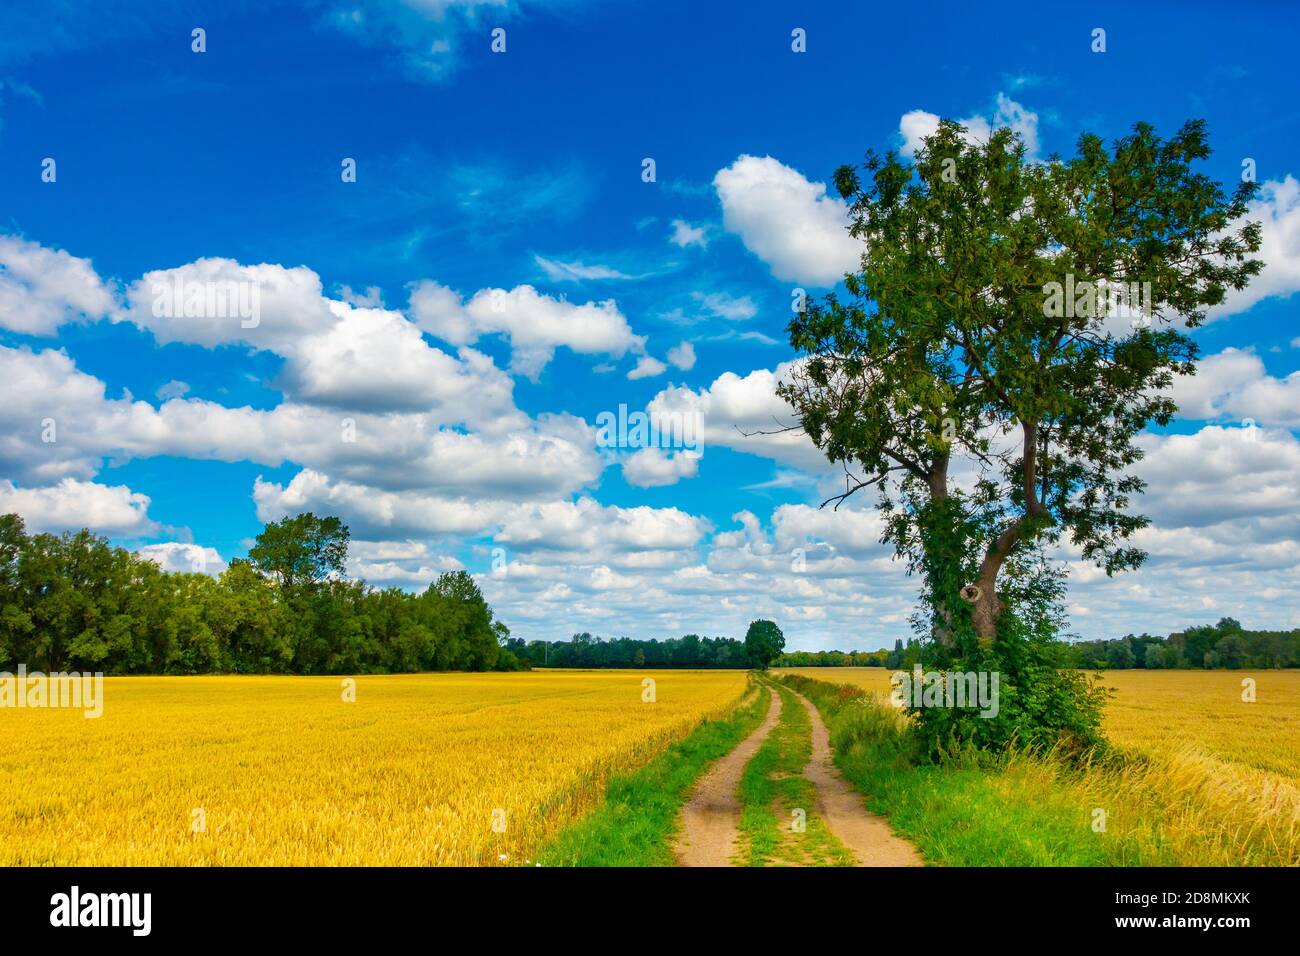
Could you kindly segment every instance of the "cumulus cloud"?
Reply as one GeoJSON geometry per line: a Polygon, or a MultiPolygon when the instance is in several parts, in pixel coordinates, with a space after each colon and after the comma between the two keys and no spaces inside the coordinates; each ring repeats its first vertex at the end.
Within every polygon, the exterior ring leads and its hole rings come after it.
{"type": "Polygon", "coordinates": [[[13,236],[0,236],[0,327],[26,335],[51,336],[62,324],[104,318],[114,311],[116,305],[112,287],[100,279],[89,260],[73,256],[64,251],[46,248],[38,243],[13,236]]]}
{"type": "Polygon", "coordinates": [[[1230,348],[1216,354],[1198,361],[1196,375],[1177,377],[1170,394],[1178,404],[1180,417],[1192,420],[1250,422],[1262,426],[1300,427],[1300,372],[1294,372],[1282,378],[1269,375],[1261,358],[1250,350],[1230,348]]]}
{"type": "Polygon", "coordinates": [[[678,345],[669,349],[667,355],[668,362],[680,370],[688,371],[695,365],[696,355],[692,343],[688,341],[683,341],[678,345]]]}
{"type": "Polygon", "coordinates": [[[454,345],[468,345],[489,334],[504,335],[512,347],[511,370],[535,380],[552,358],[557,347],[565,347],[578,354],[621,357],[629,352],[642,354],[646,337],[635,335],[613,300],[578,304],[544,295],[528,284],[509,289],[482,289],[465,302],[458,295],[427,279],[412,286],[411,309],[414,321],[426,331],[454,345]]]}
{"type": "Polygon", "coordinates": [[[591,497],[583,496],[576,501],[544,502],[518,507],[507,515],[494,539],[520,550],[555,550],[613,556],[625,552],[679,551],[694,548],[709,528],[707,521],[675,508],[655,508],[644,506],[627,508],[601,505],[591,497]]]}
{"type": "Polygon", "coordinates": [[[638,360],[635,366],[627,375],[628,380],[635,380],[657,376],[666,371],[667,365],[663,362],[648,355],[643,355],[638,360]]]}
{"type": "Polygon", "coordinates": [[[647,405],[647,412],[672,420],[697,415],[702,423],[704,446],[718,445],[764,457],[813,472],[827,471],[827,460],[801,429],[782,431],[784,427],[796,423],[793,411],[776,393],[777,384],[787,377],[793,363],[784,363],[773,370],[760,369],[743,376],[726,371],[707,387],[697,390],[684,386],[672,386],[659,392],[647,405]]]}
{"type": "Polygon", "coordinates": [[[771,157],[740,156],[734,163],[718,172],[712,181],[722,206],[724,228],[738,235],[747,249],[766,263],[776,278],[812,286],[833,286],[857,266],[862,251],[861,244],[847,233],[848,211],[844,201],[827,195],[825,183],[808,181],[802,174],[771,157]]]}
{"type": "Polygon", "coordinates": [[[112,486],[66,478],[54,485],[45,487],[19,487],[7,479],[0,480],[0,513],[16,513],[22,516],[29,532],[78,530],[85,527],[102,534],[126,537],[136,537],[156,533],[161,527],[148,517],[149,496],[132,491],[124,485],[112,486]]]}
{"type": "Polygon", "coordinates": [[[182,342],[211,348],[235,343],[283,355],[291,354],[303,338],[328,331],[336,321],[317,274],[305,266],[291,268],[269,263],[246,265],[226,258],[203,258],[179,267],[149,271],[129,285],[126,295],[129,308],[118,317],[151,332],[160,343],[182,342]]]}
{"type": "Polygon", "coordinates": [[[1210,425],[1193,434],[1142,435],[1139,444],[1147,454],[1137,469],[1149,486],[1139,505],[1162,527],[1203,526],[1235,521],[1285,519],[1289,527],[1298,531],[1295,502],[1300,499],[1300,443],[1289,431],[1210,425]]]}
{"type": "Polygon", "coordinates": [[[580,419],[567,415],[544,415],[532,420],[516,410],[473,431],[454,426],[477,417],[471,392],[465,393],[460,410],[402,413],[342,413],[310,405],[286,402],[271,409],[231,408],[200,399],[172,399],[157,406],[130,397],[108,398],[102,381],[79,370],[64,352],[0,348],[0,472],[37,485],[66,477],[93,478],[107,456],[118,460],[165,455],[224,461],[252,461],[276,467],[289,460],[348,479],[393,488],[421,488],[446,493],[510,494],[523,498],[570,493],[597,479],[603,466],[594,448],[594,432],[580,419]],[[42,440],[48,426],[55,441],[42,440]]]}
{"type": "Polygon", "coordinates": [[[1258,195],[1249,205],[1247,220],[1261,223],[1261,248],[1254,256],[1264,262],[1264,269],[1242,290],[1228,290],[1224,302],[1210,311],[1210,317],[1215,318],[1242,312],[1266,297],[1288,297],[1300,290],[1300,181],[1288,174],[1282,181],[1267,181],[1262,184],[1258,195]]]}
{"type": "MultiPolygon", "coordinates": [[[[1007,127],[1019,135],[1025,144],[1027,157],[1035,161],[1039,155],[1038,114],[998,92],[992,116],[978,114],[956,121],[967,130],[964,138],[971,143],[986,143],[995,129],[1007,127]]],[[[901,153],[912,158],[923,145],[923,140],[937,131],[940,119],[937,114],[918,109],[907,112],[900,118],[899,133],[902,140],[901,153]]]]}
{"type": "Polygon", "coordinates": [[[683,478],[693,478],[697,475],[699,461],[698,456],[685,454],[680,451],[668,450],[655,447],[648,447],[637,450],[622,462],[623,477],[628,483],[637,487],[655,487],[673,484],[683,478]]]}
{"type": "Polygon", "coordinates": [[[349,542],[348,575],[381,586],[413,587],[421,590],[443,573],[465,569],[464,563],[452,555],[433,551],[427,543],[411,539],[394,541],[371,541],[355,539],[349,542]]]}
{"type": "Polygon", "coordinates": [[[216,549],[191,543],[173,542],[166,542],[146,545],[136,549],[136,554],[157,564],[165,571],[187,573],[202,573],[217,577],[227,568],[227,564],[221,557],[216,549]]]}
{"type": "Polygon", "coordinates": [[[496,367],[488,356],[465,347],[455,357],[427,343],[416,326],[396,311],[353,307],[341,302],[330,302],[328,308],[335,321],[324,331],[298,340],[284,350],[289,353],[280,384],[298,400],[357,410],[454,410],[476,420],[520,418],[513,404],[513,384],[510,377],[496,367]]]}
{"type": "Polygon", "coordinates": [[[451,534],[473,536],[483,534],[512,506],[506,501],[437,495],[417,490],[387,491],[360,483],[334,479],[313,469],[302,469],[287,485],[256,479],[253,490],[258,519],[267,522],[305,511],[338,515],[361,537],[379,539],[451,534]]]}

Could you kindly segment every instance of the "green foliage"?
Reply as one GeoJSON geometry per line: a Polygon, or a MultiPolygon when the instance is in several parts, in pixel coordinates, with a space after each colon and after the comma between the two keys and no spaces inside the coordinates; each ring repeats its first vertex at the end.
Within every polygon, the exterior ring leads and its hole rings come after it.
{"type": "Polygon", "coordinates": [[[473,579],[463,571],[443,575],[420,596],[339,579],[346,559],[348,530],[338,519],[307,514],[269,525],[246,560],[235,560],[219,579],[196,573],[171,573],[88,532],[28,535],[18,515],[0,516],[0,666],[26,665],[41,670],[99,670],[110,674],[279,673],[375,673],[438,670],[523,669],[527,663],[499,646],[510,634],[494,617],[473,579]]]}
{"type": "Polygon", "coordinates": [[[770,620],[757,620],[750,623],[745,638],[745,650],[752,667],[761,670],[766,670],[782,651],[785,645],[784,635],[778,626],[770,620]]]}

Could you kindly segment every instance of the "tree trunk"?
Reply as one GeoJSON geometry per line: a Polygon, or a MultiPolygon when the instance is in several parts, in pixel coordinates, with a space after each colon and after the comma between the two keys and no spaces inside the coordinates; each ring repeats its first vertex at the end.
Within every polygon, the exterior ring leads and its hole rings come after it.
{"type": "Polygon", "coordinates": [[[982,578],[979,587],[979,592],[972,606],[972,621],[977,634],[983,641],[991,641],[996,638],[997,620],[1001,610],[1001,603],[996,592],[996,578],[987,581],[982,578]]]}

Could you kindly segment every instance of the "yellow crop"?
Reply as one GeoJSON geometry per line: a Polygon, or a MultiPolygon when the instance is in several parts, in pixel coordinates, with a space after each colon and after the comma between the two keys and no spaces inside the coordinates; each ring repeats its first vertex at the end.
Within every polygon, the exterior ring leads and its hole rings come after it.
{"type": "Polygon", "coordinates": [[[441,865],[524,864],[540,842],[600,798],[609,773],[639,764],[705,719],[729,711],[744,693],[748,677],[741,671],[595,671],[357,677],[355,703],[344,702],[341,677],[107,677],[103,717],[88,720],[75,710],[0,709],[0,865],[441,865]],[[643,700],[645,679],[653,679],[653,702],[643,700]]]}

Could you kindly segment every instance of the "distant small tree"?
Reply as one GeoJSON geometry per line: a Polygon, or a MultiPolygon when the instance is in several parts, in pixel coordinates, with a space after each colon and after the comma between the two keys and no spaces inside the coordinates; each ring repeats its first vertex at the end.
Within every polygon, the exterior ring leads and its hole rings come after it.
{"type": "Polygon", "coordinates": [[[785,645],[784,635],[778,626],[770,620],[756,620],[750,624],[745,639],[745,650],[752,667],[765,671],[781,653],[785,645]]]}

